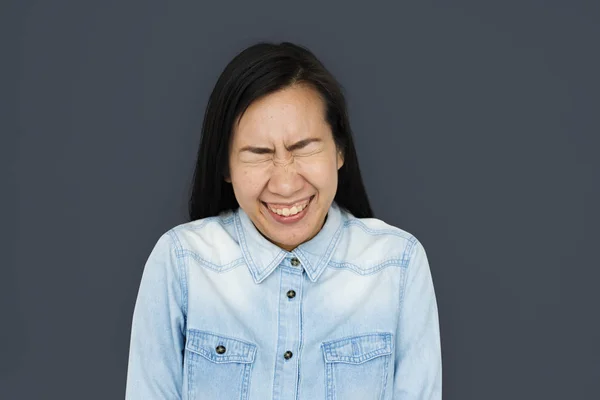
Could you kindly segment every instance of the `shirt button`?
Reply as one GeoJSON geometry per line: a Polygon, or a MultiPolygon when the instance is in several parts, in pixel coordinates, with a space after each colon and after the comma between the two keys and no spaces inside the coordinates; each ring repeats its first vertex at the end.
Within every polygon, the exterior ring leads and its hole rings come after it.
{"type": "Polygon", "coordinates": [[[287,360],[291,359],[293,355],[294,354],[290,351],[286,351],[284,354],[284,358],[287,360]]]}
{"type": "Polygon", "coordinates": [[[291,261],[291,265],[295,267],[296,267],[300,265],[300,261],[296,258],[292,258],[291,261]]]}
{"type": "Polygon", "coordinates": [[[287,297],[291,299],[295,297],[296,296],[296,292],[293,290],[289,290],[287,293],[287,297]]]}
{"type": "Polygon", "coordinates": [[[224,346],[220,345],[216,347],[216,352],[219,354],[224,354],[226,352],[226,348],[224,346]]]}

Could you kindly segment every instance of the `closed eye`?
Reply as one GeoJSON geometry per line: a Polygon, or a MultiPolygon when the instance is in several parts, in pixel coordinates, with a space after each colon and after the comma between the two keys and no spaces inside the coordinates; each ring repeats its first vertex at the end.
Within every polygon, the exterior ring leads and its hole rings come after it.
{"type": "Polygon", "coordinates": [[[286,147],[287,150],[291,152],[298,150],[304,149],[312,143],[321,142],[321,139],[317,138],[309,138],[298,141],[290,146],[286,147]]]}
{"type": "Polygon", "coordinates": [[[274,153],[274,149],[264,147],[246,146],[242,148],[241,148],[239,152],[242,153],[246,152],[254,154],[262,155],[267,154],[272,154],[274,153]]]}
{"type": "MultiPolygon", "coordinates": [[[[239,151],[239,153],[249,153],[259,155],[274,154],[275,150],[272,148],[263,147],[255,146],[243,146],[239,151]]],[[[317,138],[308,138],[299,141],[289,146],[285,146],[287,151],[292,152],[303,149],[307,148],[310,144],[314,143],[321,142],[321,139],[317,138]]]]}

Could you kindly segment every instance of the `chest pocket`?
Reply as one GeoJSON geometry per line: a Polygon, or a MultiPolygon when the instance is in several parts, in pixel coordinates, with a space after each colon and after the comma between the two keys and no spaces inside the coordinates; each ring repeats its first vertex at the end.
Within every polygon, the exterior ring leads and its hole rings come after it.
{"type": "Polygon", "coordinates": [[[387,383],[388,368],[392,354],[392,335],[388,333],[372,333],[342,338],[322,343],[322,348],[325,364],[326,400],[358,400],[383,399],[387,383]]]}
{"type": "Polygon", "coordinates": [[[200,399],[206,399],[241,400],[248,399],[249,386],[251,378],[251,370],[255,359],[256,345],[240,339],[203,331],[189,329],[187,337],[185,358],[186,362],[187,392],[189,400],[200,399]]]}

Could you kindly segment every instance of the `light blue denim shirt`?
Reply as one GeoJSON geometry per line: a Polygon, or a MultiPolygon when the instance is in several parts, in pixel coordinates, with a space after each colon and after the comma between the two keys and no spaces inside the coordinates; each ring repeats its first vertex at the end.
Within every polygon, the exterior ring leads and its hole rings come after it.
{"type": "Polygon", "coordinates": [[[333,203],[322,230],[313,238],[290,252],[281,249],[264,238],[241,208],[217,216],[178,225],[160,237],[146,262],[133,315],[126,393],[127,400],[205,399],[210,400],[310,400],[441,399],[442,373],[438,313],[432,278],[425,250],[413,235],[376,219],[357,219],[333,203]]]}

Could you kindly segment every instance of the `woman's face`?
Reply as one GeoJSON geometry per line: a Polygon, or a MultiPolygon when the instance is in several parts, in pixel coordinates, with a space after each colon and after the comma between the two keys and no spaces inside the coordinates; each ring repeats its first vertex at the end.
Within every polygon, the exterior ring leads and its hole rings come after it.
{"type": "Polygon", "coordinates": [[[325,106],[317,91],[306,85],[296,85],[271,94],[252,103],[235,126],[229,156],[230,177],[226,181],[231,182],[238,203],[260,232],[273,243],[289,251],[315,236],[321,228],[337,189],[337,172],[343,163],[343,158],[336,148],[330,126],[325,120],[325,106]]]}

